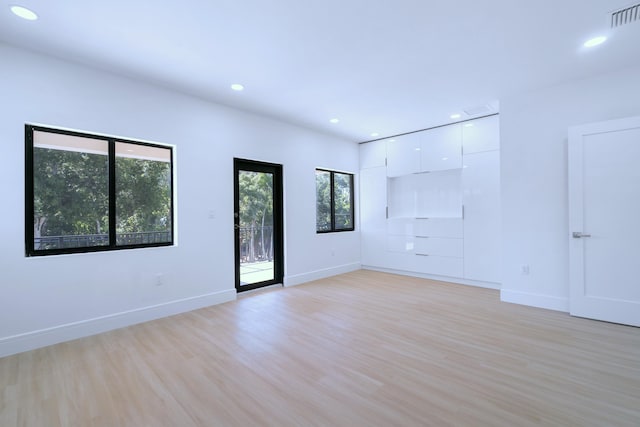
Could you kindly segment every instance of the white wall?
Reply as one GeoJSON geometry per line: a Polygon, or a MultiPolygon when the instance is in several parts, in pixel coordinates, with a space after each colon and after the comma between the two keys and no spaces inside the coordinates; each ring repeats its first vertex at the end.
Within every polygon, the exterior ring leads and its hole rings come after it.
{"type": "Polygon", "coordinates": [[[640,115],[640,68],[632,68],[613,73],[549,88],[501,100],[501,177],[503,232],[503,270],[501,300],[565,311],[568,311],[569,284],[567,174],[567,127],[592,122],[640,115]],[[529,276],[522,273],[522,265],[529,265],[529,276]]]}
{"type": "Polygon", "coordinates": [[[356,144],[215,104],[121,77],[0,44],[0,92],[2,99],[0,122],[2,205],[0,218],[0,356],[152,318],[234,299],[233,210],[233,157],[240,157],[284,164],[285,196],[285,283],[294,284],[360,267],[359,232],[315,235],[315,167],[319,166],[354,172],[358,170],[358,149],[356,144]],[[85,254],[26,258],[24,244],[24,126],[25,122],[38,123],[176,145],[178,246],[156,248],[85,254]],[[155,286],[154,279],[157,273],[164,274],[164,286],[155,286]],[[215,211],[215,219],[208,218],[211,210],[215,211]]]}

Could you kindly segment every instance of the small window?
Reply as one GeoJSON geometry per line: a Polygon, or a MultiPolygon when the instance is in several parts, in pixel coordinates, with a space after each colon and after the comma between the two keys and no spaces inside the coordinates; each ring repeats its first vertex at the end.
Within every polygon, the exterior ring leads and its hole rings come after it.
{"type": "Polygon", "coordinates": [[[320,169],[316,169],[316,231],[319,233],[343,231],[354,231],[353,188],[353,174],[324,170],[320,169]]]}
{"type": "Polygon", "coordinates": [[[30,256],[173,245],[173,183],[172,147],[28,125],[25,130],[26,150],[26,211],[26,255],[30,256]]]}

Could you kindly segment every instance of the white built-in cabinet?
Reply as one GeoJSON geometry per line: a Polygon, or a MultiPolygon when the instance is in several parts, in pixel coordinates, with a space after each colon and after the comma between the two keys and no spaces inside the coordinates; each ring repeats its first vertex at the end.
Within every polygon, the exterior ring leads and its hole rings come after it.
{"type": "Polygon", "coordinates": [[[416,132],[392,138],[387,141],[387,176],[392,177],[403,176],[416,173],[455,169],[462,168],[462,132],[460,124],[456,124],[425,131],[416,132]]]}
{"type": "Polygon", "coordinates": [[[360,187],[360,213],[361,251],[362,263],[374,266],[384,264],[384,251],[377,249],[384,247],[386,242],[387,181],[386,164],[386,141],[378,141],[360,145],[360,175],[359,179],[360,187]]]}
{"type": "Polygon", "coordinates": [[[385,141],[376,141],[369,143],[360,145],[360,150],[359,154],[360,162],[360,170],[370,169],[376,167],[386,167],[386,150],[387,150],[385,141]]]}
{"type": "Polygon", "coordinates": [[[360,205],[362,241],[362,265],[371,267],[462,279],[475,282],[499,283],[500,249],[499,131],[498,116],[484,118],[404,135],[360,145],[360,205]]]}
{"type": "Polygon", "coordinates": [[[455,124],[422,132],[424,136],[421,149],[421,171],[426,172],[431,172],[443,170],[460,169],[462,165],[462,133],[460,124],[455,124]]]}
{"type": "Polygon", "coordinates": [[[421,148],[421,138],[418,132],[417,133],[401,136],[391,139],[386,142],[387,152],[387,176],[391,177],[402,176],[420,172],[420,166],[421,158],[420,154],[421,148]]]}

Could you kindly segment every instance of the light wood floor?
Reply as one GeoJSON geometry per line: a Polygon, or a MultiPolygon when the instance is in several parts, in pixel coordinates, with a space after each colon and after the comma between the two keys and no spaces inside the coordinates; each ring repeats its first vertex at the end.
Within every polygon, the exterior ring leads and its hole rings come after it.
{"type": "Polygon", "coordinates": [[[498,291],[475,288],[367,271],[360,271],[292,288],[271,290],[242,297],[237,301],[0,359],[0,426],[394,426],[640,426],[640,329],[571,317],[566,314],[499,302],[498,291]]]}

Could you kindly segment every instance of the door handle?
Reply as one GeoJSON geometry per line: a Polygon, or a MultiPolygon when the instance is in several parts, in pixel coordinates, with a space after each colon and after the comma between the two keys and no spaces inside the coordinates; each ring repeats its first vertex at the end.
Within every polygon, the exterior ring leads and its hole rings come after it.
{"type": "Polygon", "coordinates": [[[592,237],[591,236],[590,234],[585,234],[581,232],[575,232],[575,230],[572,234],[572,237],[577,239],[582,238],[592,237]]]}

